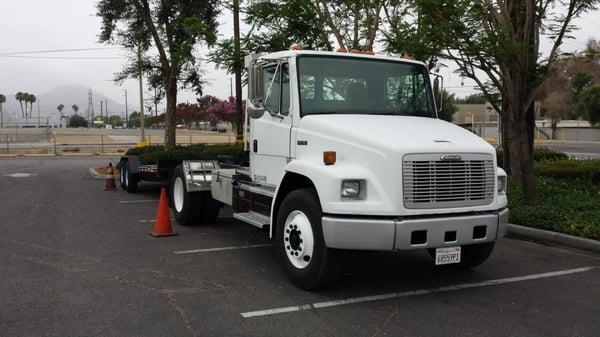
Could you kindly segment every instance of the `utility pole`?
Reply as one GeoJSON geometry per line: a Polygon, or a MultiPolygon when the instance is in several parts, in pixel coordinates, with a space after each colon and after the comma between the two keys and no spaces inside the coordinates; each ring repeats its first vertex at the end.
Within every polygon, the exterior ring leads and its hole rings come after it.
{"type": "Polygon", "coordinates": [[[237,135],[242,137],[244,128],[244,121],[242,107],[242,89],[241,76],[242,66],[240,58],[241,57],[240,44],[240,31],[239,12],[240,0],[233,0],[233,10],[234,32],[234,51],[236,64],[235,69],[235,77],[236,109],[236,113],[237,135]]]}
{"type": "Polygon", "coordinates": [[[89,122],[88,128],[89,127],[93,127],[94,115],[93,97],[93,93],[91,88],[90,86],[88,93],[88,108],[86,118],[89,122]]]}
{"type": "Polygon", "coordinates": [[[154,97],[155,113],[155,117],[159,116],[158,115],[157,110],[158,112],[157,107],[158,97],[157,90],[158,89],[154,88],[154,97]]]}
{"type": "Polygon", "coordinates": [[[125,124],[129,129],[128,118],[128,111],[127,94],[127,89],[124,89],[125,95],[125,124]]]}
{"type": "Polygon", "coordinates": [[[104,103],[101,99],[100,101],[101,107],[100,116],[102,121],[104,120],[103,117],[103,103],[104,103]]]}
{"type": "Polygon", "coordinates": [[[230,77],[230,97],[233,97],[233,78],[230,77]]]}
{"type": "Polygon", "coordinates": [[[38,121],[38,128],[40,128],[40,101],[41,100],[37,99],[37,105],[38,121]]]}
{"type": "Polygon", "coordinates": [[[145,128],[144,115],[143,90],[142,64],[141,57],[141,47],[138,47],[138,74],[139,84],[140,106],[140,115],[141,121],[140,119],[141,131],[141,142],[145,142],[145,133],[144,126],[145,128]]]}
{"type": "Polygon", "coordinates": [[[107,99],[105,99],[105,117],[106,121],[105,124],[108,124],[109,120],[108,105],[107,99]]]}

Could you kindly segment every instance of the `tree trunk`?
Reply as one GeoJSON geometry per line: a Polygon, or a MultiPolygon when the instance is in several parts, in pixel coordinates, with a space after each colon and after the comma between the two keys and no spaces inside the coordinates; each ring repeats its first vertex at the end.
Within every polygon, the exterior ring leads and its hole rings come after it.
{"type": "Polygon", "coordinates": [[[510,175],[510,149],[508,145],[507,138],[507,134],[506,130],[508,129],[509,121],[507,110],[507,106],[503,100],[502,105],[502,110],[503,112],[500,117],[501,121],[501,140],[503,156],[503,161],[501,164],[504,170],[510,175]]]}
{"type": "Polygon", "coordinates": [[[165,132],[164,141],[166,149],[174,149],[176,145],[176,113],[177,91],[177,80],[174,75],[170,74],[165,84],[166,92],[166,96],[167,106],[165,120],[165,132]]]}
{"type": "Polygon", "coordinates": [[[522,186],[526,203],[532,203],[537,197],[537,187],[534,169],[533,153],[531,152],[530,141],[527,128],[531,125],[523,118],[518,118],[521,114],[517,111],[505,111],[515,118],[506,118],[510,120],[505,125],[505,144],[509,151],[503,155],[507,157],[510,164],[510,168],[511,176],[522,186]]]}

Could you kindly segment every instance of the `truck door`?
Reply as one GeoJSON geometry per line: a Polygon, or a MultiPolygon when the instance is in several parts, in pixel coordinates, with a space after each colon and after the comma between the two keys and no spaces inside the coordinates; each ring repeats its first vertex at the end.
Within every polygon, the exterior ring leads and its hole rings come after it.
{"type": "Polygon", "coordinates": [[[272,63],[263,67],[263,80],[264,91],[263,103],[266,111],[261,118],[251,120],[251,131],[250,154],[252,180],[256,182],[267,185],[276,186],[290,155],[290,137],[291,127],[290,104],[290,87],[289,66],[287,62],[272,63]]]}

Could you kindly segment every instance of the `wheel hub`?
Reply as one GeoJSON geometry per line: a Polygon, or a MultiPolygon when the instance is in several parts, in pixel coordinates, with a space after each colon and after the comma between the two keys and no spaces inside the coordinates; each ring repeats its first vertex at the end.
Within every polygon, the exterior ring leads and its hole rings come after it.
{"type": "Polygon", "coordinates": [[[307,216],[302,211],[293,211],[288,216],[285,223],[284,232],[284,245],[287,258],[293,266],[299,269],[306,268],[310,263],[313,253],[314,238],[311,224],[307,216]]]}

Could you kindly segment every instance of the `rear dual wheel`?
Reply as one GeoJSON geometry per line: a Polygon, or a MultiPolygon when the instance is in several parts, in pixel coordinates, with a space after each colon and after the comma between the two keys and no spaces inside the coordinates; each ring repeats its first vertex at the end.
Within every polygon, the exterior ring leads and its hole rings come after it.
{"type": "Polygon", "coordinates": [[[175,218],[178,224],[186,226],[198,225],[214,223],[218,216],[219,212],[223,205],[212,198],[210,191],[194,192],[188,192],[185,180],[185,175],[181,165],[176,167],[171,182],[170,197],[175,218]]]}

